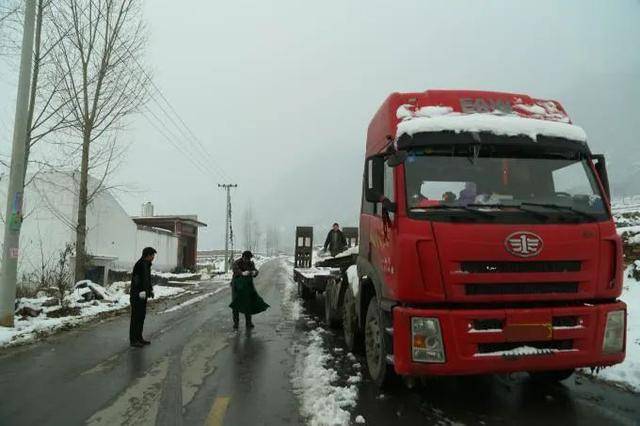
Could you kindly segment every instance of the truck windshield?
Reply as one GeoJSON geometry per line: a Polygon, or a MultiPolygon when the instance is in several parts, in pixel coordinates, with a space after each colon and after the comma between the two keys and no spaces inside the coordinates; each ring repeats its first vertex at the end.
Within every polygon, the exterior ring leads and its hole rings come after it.
{"type": "Polygon", "coordinates": [[[427,152],[411,152],[405,163],[406,185],[409,216],[434,220],[462,220],[530,223],[541,222],[594,221],[607,220],[608,214],[593,172],[585,158],[535,157],[499,156],[465,155],[448,155],[434,154],[427,152]]]}

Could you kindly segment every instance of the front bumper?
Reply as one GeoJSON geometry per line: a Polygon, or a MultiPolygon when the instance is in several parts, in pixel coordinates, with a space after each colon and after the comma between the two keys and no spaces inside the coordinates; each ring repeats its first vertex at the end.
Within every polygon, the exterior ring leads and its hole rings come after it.
{"type": "Polygon", "coordinates": [[[578,306],[504,309],[428,309],[397,306],[393,308],[393,359],[396,372],[402,375],[458,375],[568,369],[584,367],[613,365],[622,362],[625,356],[625,351],[613,354],[606,354],[602,351],[607,312],[624,309],[626,315],[626,305],[620,301],[598,305],[584,304],[578,306]],[[438,364],[416,362],[412,361],[411,340],[411,317],[430,317],[439,319],[445,351],[445,362],[438,364]],[[519,327],[538,326],[543,324],[549,325],[549,335],[543,337],[519,336],[510,331],[519,327]],[[484,320],[500,322],[503,327],[484,330],[475,329],[474,324],[484,320]],[[561,319],[574,318],[576,325],[562,326],[561,319]]]}

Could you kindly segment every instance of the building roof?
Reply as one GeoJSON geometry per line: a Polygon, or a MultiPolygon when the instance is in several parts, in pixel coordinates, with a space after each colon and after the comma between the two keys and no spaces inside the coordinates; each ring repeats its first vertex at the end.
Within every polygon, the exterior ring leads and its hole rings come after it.
{"type": "Polygon", "coordinates": [[[147,217],[136,216],[132,217],[133,221],[139,224],[143,224],[148,225],[152,223],[165,222],[172,222],[176,221],[192,225],[198,227],[206,227],[207,224],[198,220],[196,215],[156,215],[147,217]]]}

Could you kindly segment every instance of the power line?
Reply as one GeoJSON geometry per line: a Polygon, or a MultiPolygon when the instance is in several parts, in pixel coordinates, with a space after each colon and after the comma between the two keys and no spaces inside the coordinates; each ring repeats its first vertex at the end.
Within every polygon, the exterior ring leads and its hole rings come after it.
{"type": "MultiPolygon", "coordinates": [[[[146,79],[169,107],[184,128],[180,127],[171,116],[149,90],[147,86],[144,86],[144,89],[154,103],[159,106],[162,112],[175,127],[179,134],[181,134],[186,142],[190,144],[195,150],[196,158],[201,159],[198,155],[198,146],[200,149],[200,154],[211,162],[210,167],[221,177],[225,180],[229,180],[224,170],[220,167],[195,134],[188,126],[170,102],[164,95],[158,86],[151,78],[127,45],[123,44],[123,46],[129,56],[134,62],[146,79]],[[195,146],[192,142],[192,137],[196,142],[195,146]],[[185,134],[184,129],[186,129],[189,134],[185,134]]],[[[87,17],[86,11],[82,8],[78,9],[86,19],[87,17]]],[[[99,30],[96,30],[106,42],[107,40],[103,33],[99,30]]],[[[185,150],[179,150],[184,156],[188,155],[185,150]]],[[[94,0],[89,1],[95,8],[94,0]]],[[[147,106],[147,111],[151,111],[147,106]]],[[[209,170],[205,166],[204,170],[209,170]]],[[[193,163],[193,159],[189,160],[193,163]]],[[[164,123],[158,119],[159,122],[164,123]]],[[[153,127],[157,130],[157,127],[153,127]]]]}
{"type": "MultiPolygon", "coordinates": [[[[200,163],[193,157],[189,155],[176,144],[173,139],[173,135],[169,136],[152,121],[147,115],[143,115],[148,123],[171,145],[179,152],[200,172],[205,176],[209,175],[209,173],[204,165],[200,163]]],[[[150,110],[148,110],[151,115],[157,122],[162,123],[155,113],[150,110]]]]}

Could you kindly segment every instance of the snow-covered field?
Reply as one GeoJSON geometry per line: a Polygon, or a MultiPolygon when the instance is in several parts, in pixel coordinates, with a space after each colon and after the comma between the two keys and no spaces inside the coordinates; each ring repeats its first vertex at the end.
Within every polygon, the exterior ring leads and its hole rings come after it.
{"type": "MultiPolygon", "coordinates": [[[[198,263],[198,267],[201,271],[198,273],[202,275],[201,279],[207,279],[212,278],[218,280],[222,280],[224,279],[231,280],[232,276],[231,271],[224,273],[224,256],[214,256],[198,263]]],[[[253,260],[255,265],[258,269],[265,263],[274,257],[263,256],[255,253],[253,260]]]]}
{"type": "MultiPolygon", "coordinates": [[[[98,315],[123,309],[129,307],[129,295],[125,293],[126,282],[116,282],[107,288],[91,283],[96,289],[104,294],[104,300],[96,300],[84,302],[82,296],[83,289],[78,289],[69,295],[69,308],[79,308],[79,315],[64,316],[57,318],[48,317],[47,314],[60,309],[59,305],[48,307],[41,306],[49,297],[33,298],[29,299],[25,298],[20,300],[20,306],[27,305],[43,311],[36,317],[27,317],[23,318],[16,316],[14,320],[14,328],[0,327],[0,348],[28,342],[64,329],[68,329],[95,319],[98,315]]],[[[176,296],[184,292],[184,289],[164,286],[154,286],[155,300],[176,296]]]]}

